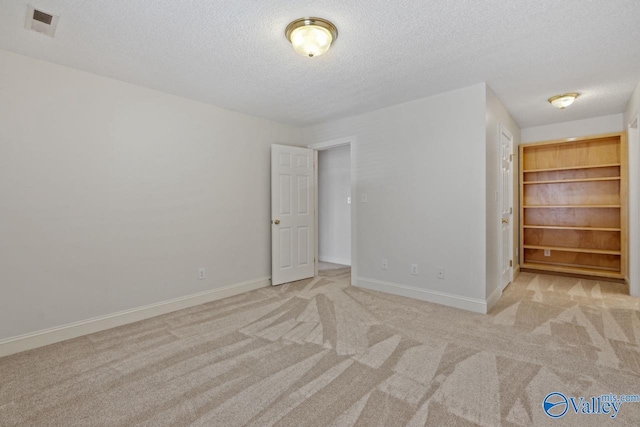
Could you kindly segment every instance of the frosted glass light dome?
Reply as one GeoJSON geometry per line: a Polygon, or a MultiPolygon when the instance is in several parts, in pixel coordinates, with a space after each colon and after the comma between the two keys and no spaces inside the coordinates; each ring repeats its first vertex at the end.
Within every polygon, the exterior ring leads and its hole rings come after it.
{"type": "Polygon", "coordinates": [[[572,104],[579,95],[578,93],[566,93],[568,94],[557,95],[548,99],[548,100],[555,108],[563,109],[567,107],[572,104]]]}
{"type": "Polygon", "coordinates": [[[330,22],[320,18],[301,18],[289,24],[285,30],[285,34],[293,46],[294,50],[302,55],[309,57],[320,56],[328,51],[332,43],[337,37],[337,28],[330,22]]]}

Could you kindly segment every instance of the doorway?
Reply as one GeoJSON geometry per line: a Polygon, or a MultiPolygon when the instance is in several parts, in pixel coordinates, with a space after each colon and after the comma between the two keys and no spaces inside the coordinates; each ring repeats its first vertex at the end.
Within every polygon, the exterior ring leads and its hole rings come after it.
{"type": "Polygon", "coordinates": [[[355,164],[356,137],[352,136],[314,144],[307,146],[315,152],[315,197],[316,213],[315,217],[316,243],[316,264],[315,275],[318,276],[319,267],[326,272],[330,269],[348,269],[352,286],[357,282],[357,204],[355,164]]]}
{"type": "Polygon", "coordinates": [[[351,266],[351,163],[350,144],[317,151],[317,171],[318,201],[317,206],[318,228],[318,270],[334,269],[338,266],[351,266]]]}

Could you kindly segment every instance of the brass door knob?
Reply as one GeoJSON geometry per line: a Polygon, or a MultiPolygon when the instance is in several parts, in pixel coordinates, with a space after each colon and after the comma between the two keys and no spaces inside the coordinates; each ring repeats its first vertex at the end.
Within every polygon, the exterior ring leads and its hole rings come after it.
{"type": "Polygon", "coordinates": [[[276,219],[275,221],[274,219],[274,224],[278,225],[279,223],[280,225],[280,220],[276,219]]]}
{"type": "Polygon", "coordinates": [[[502,219],[502,223],[504,224],[508,224],[508,220],[506,219],[502,219]]]}

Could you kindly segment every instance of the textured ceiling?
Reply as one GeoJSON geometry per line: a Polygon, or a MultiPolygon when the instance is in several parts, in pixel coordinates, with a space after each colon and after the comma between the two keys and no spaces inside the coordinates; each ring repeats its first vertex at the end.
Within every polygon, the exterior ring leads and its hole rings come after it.
{"type": "Polygon", "coordinates": [[[484,81],[488,83],[522,127],[527,127],[622,112],[640,76],[640,0],[535,0],[392,0],[269,0],[107,0],[0,0],[0,48],[288,124],[305,125],[360,113],[484,81]],[[340,31],[334,47],[325,56],[309,59],[295,53],[282,33],[289,22],[303,16],[319,16],[333,21],[340,31]],[[61,16],[55,39],[23,29],[27,3],[61,16]],[[545,102],[550,95],[574,91],[584,94],[571,108],[560,112],[545,102]]]}

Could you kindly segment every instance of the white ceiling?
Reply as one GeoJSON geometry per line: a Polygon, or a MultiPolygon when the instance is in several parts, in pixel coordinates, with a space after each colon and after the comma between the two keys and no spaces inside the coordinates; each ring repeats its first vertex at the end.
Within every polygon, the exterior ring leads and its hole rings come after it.
{"type": "Polygon", "coordinates": [[[0,0],[0,48],[288,124],[305,125],[360,113],[484,81],[488,83],[522,127],[528,127],[622,112],[640,78],[640,0],[481,0],[270,0],[108,0],[0,0]],[[283,35],[288,22],[303,16],[319,16],[330,20],[338,26],[339,37],[327,55],[311,59],[296,54],[283,35]],[[55,39],[24,29],[27,3],[61,16],[55,39]],[[553,94],[576,91],[583,94],[570,109],[562,111],[552,108],[545,100],[553,94]]]}

